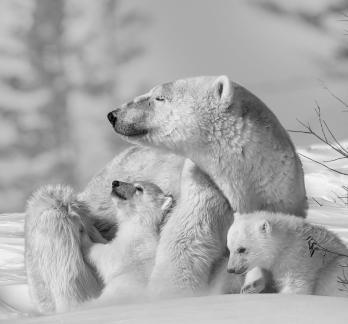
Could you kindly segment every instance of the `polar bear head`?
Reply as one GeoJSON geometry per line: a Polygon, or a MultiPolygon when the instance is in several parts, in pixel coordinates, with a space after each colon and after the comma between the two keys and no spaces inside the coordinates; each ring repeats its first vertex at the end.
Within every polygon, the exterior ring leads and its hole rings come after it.
{"type": "Polygon", "coordinates": [[[234,216],[234,221],[228,232],[227,239],[227,245],[230,252],[227,271],[233,273],[242,274],[256,267],[260,267],[266,270],[271,270],[274,261],[281,252],[282,244],[282,240],[281,233],[276,229],[271,217],[266,216],[271,213],[261,211],[250,214],[240,214],[236,213],[234,216]]]}
{"type": "Polygon", "coordinates": [[[164,217],[168,212],[172,206],[173,200],[170,195],[165,195],[163,191],[156,185],[150,182],[138,181],[140,182],[130,183],[118,181],[113,181],[111,196],[117,210],[117,221],[120,223],[131,220],[139,221],[142,224],[148,224],[157,226],[162,222],[164,217]]]}
{"type": "Polygon", "coordinates": [[[166,148],[172,151],[186,155],[194,148],[200,147],[204,149],[212,145],[216,148],[216,140],[223,138],[231,140],[236,140],[240,134],[243,127],[243,116],[254,106],[263,104],[254,96],[244,88],[234,83],[226,76],[213,77],[209,76],[204,76],[179,80],[157,86],[145,94],[140,96],[109,113],[108,118],[116,132],[124,137],[127,141],[166,148]]]}

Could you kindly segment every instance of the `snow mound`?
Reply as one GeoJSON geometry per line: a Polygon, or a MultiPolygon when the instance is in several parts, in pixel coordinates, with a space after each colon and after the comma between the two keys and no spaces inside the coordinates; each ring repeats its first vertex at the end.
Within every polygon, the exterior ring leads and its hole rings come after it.
{"type": "Polygon", "coordinates": [[[291,295],[257,294],[259,295],[230,295],[175,299],[150,303],[123,305],[55,315],[18,320],[4,321],[4,323],[79,323],[125,323],[130,324],[134,323],[169,324],[215,323],[224,324],[238,323],[249,324],[275,323],[290,324],[314,323],[318,324],[325,323],[348,324],[347,300],[343,298],[291,295]]]}

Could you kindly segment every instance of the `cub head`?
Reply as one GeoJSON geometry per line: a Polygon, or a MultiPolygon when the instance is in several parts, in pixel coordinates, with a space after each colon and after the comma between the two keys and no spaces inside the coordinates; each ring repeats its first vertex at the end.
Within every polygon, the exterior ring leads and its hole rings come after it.
{"type": "Polygon", "coordinates": [[[113,181],[112,186],[111,196],[117,210],[117,220],[122,223],[128,220],[137,218],[140,222],[145,223],[153,224],[157,225],[162,222],[164,217],[172,206],[173,200],[171,196],[167,195],[155,184],[148,182],[141,181],[133,183],[130,183],[118,181],[113,181]]]}
{"type": "Polygon", "coordinates": [[[131,142],[162,147],[178,153],[189,152],[194,147],[200,146],[204,147],[213,141],[220,131],[226,130],[233,131],[231,120],[231,106],[234,100],[234,90],[236,85],[231,82],[227,76],[217,77],[198,77],[179,80],[157,86],[144,95],[140,96],[109,113],[108,118],[115,131],[131,142]],[[224,125],[228,119],[229,126],[224,125]]]}
{"type": "Polygon", "coordinates": [[[275,259],[279,252],[280,245],[278,241],[278,236],[271,219],[264,217],[263,218],[264,212],[257,212],[254,214],[234,214],[234,221],[228,232],[227,239],[227,245],[230,252],[227,271],[231,273],[241,274],[245,273],[255,267],[260,267],[266,270],[270,270],[275,259]]]}

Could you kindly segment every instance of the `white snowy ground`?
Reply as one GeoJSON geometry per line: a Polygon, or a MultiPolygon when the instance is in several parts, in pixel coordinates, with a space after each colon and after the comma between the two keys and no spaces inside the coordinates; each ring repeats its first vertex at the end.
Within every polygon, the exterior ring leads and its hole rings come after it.
{"type": "MultiPolygon", "coordinates": [[[[27,314],[31,312],[30,301],[25,283],[25,274],[23,266],[23,217],[20,213],[9,217],[0,215],[0,319],[4,323],[97,323],[190,323],[194,322],[201,323],[303,323],[312,322],[316,324],[331,322],[337,324],[348,324],[348,299],[316,296],[275,295],[271,294],[259,295],[229,295],[175,299],[141,304],[121,305],[41,317],[30,315],[18,315],[18,309],[27,314]]],[[[307,191],[310,207],[308,214],[308,221],[325,226],[336,233],[348,244],[348,200],[337,196],[347,196],[347,192],[341,187],[348,184],[348,176],[335,174],[312,162],[303,158],[307,191]]],[[[332,151],[320,145],[314,145],[307,149],[299,152],[317,160],[323,161],[336,158],[332,151]]],[[[348,159],[335,161],[332,166],[344,172],[348,172],[348,159]]]]}

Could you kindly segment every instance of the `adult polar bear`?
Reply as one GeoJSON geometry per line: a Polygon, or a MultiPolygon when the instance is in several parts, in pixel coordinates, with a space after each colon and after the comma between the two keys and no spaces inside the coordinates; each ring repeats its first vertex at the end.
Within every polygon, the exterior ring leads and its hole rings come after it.
{"type": "MultiPolygon", "coordinates": [[[[132,148],[116,159],[90,183],[85,192],[81,194],[81,198],[92,203],[93,212],[106,217],[111,210],[105,198],[108,197],[110,180],[120,175],[127,181],[131,178],[152,181],[179,199],[176,209],[166,225],[162,233],[150,285],[151,290],[155,292],[173,292],[187,290],[191,291],[201,287],[214,261],[221,257],[222,249],[217,249],[215,254],[209,250],[212,227],[209,217],[213,218],[207,211],[203,220],[200,214],[209,203],[203,199],[180,197],[180,171],[183,165],[183,157],[191,159],[198,167],[192,172],[198,180],[202,170],[217,187],[216,195],[222,194],[227,199],[232,210],[244,213],[260,210],[277,211],[304,217],[307,207],[302,166],[290,138],[273,113],[257,98],[242,86],[232,82],[225,76],[218,77],[199,77],[180,80],[155,87],[150,92],[138,97],[107,115],[117,133],[130,142],[164,150],[170,153],[142,147],[132,148]],[[198,241],[196,249],[190,248],[191,244],[198,241]],[[202,274],[200,283],[196,274],[202,274]]],[[[224,218],[231,217],[226,212],[220,216],[224,218]]],[[[222,247],[226,243],[223,237],[221,243],[222,247]]],[[[210,205],[210,213],[215,209],[210,205]]]]}

